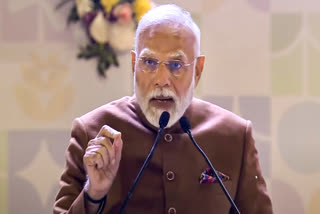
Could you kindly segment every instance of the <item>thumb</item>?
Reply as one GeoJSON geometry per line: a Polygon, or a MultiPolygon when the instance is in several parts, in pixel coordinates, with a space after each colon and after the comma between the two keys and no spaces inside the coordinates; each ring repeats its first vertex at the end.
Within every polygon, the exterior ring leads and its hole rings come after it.
{"type": "Polygon", "coordinates": [[[122,149],[123,145],[123,140],[122,142],[121,134],[117,136],[116,137],[114,140],[114,142],[112,146],[114,147],[115,154],[115,158],[116,162],[120,162],[121,158],[122,149]]]}

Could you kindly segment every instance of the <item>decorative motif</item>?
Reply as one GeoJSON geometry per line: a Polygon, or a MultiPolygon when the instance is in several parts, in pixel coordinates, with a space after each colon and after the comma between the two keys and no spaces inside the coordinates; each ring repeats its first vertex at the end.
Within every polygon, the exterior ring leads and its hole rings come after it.
{"type": "MultiPolygon", "coordinates": [[[[271,198],[272,196],[273,209],[277,211],[277,213],[286,213],[299,214],[306,213],[305,211],[305,207],[303,202],[304,198],[298,193],[296,188],[289,183],[285,181],[278,179],[273,179],[271,183],[272,185],[272,191],[271,198]]],[[[285,177],[284,177],[287,181],[289,179],[285,177]]],[[[290,176],[287,173],[286,176],[290,176]]]]}
{"type": "Polygon", "coordinates": [[[57,55],[57,53],[53,53],[45,57],[41,57],[37,54],[33,54],[30,58],[30,62],[25,63],[21,65],[22,81],[15,86],[15,94],[17,102],[23,112],[32,119],[43,121],[48,121],[56,119],[68,110],[74,102],[75,90],[68,80],[68,68],[57,55]]]}
{"type": "Polygon", "coordinates": [[[17,175],[32,184],[40,197],[42,205],[46,205],[50,195],[52,189],[57,182],[58,176],[61,174],[62,170],[52,157],[49,151],[48,145],[44,139],[40,144],[39,150],[34,158],[31,163],[30,163],[24,168],[20,171],[17,172],[17,175]],[[38,173],[48,175],[44,180],[38,173]]]}
{"type": "Polygon", "coordinates": [[[308,175],[312,175],[316,173],[320,173],[320,164],[314,164],[319,162],[320,138],[319,126],[318,122],[320,119],[320,103],[314,101],[299,102],[294,105],[291,105],[281,116],[277,130],[278,130],[277,143],[282,160],[285,162],[287,167],[295,172],[305,176],[308,175]],[[287,151],[290,146],[290,152],[287,151]]]}
{"type": "MultiPolygon", "coordinates": [[[[8,176],[6,190],[1,187],[0,195],[5,191],[8,193],[4,199],[7,200],[6,206],[9,210],[2,212],[4,207],[0,207],[0,214],[21,213],[39,214],[42,213],[52,213],[52,207],[57,193],[59,189],[59,181],[65,162],[65,151],[68,145],[68,141],[70,138],[70,130],[56,129],[50,129],[48,130],[12,130],[7,133],[7,149],[5,150],[8,158],[7,167],[8,176]],[[28,212],[25,211],[25,207],[28,207],[28,212]],[[27,194],[33,197],[26,197],[27,194]],[[22,206],[17,206],[18,203],[22,206]]],[[[0,206],[3,199],[0,197],[0,206]]],[[[0,144],[1,142],[1,131],[0,133],[0,144]]]]}
{"type": "Polygon", "coordinates": [[[73,5],[67,20],[68,24],[81,21],[88,37],[88,44],[84,46],[80,47],[80,53],[78,54],[78,58],[88,59],[95,58],[98,60],[97,69],[100,76],[105,77],[105,71],[112,65],[118,66],[119,64],[117,57],[117,53],[133,48],[134,42],[135,31],[137,24],[141,18],[154,4],[149,0],[63,0],[57,5],[57,9],[72,1],[73,5]]]}

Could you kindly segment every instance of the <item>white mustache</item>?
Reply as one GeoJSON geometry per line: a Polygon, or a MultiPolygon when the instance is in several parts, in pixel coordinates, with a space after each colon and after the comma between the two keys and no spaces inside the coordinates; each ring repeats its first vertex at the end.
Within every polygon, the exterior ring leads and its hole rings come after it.
{"type": "Polygon", "coordinates": [[[175,101],[177,101],[177,97],[175,93],[172,91],[168,89],[158,89],[158,88],[153,90],[147,95],[147,99],[150,100],[150,99],[162,96],[163,97],[171,98],[175,101]]]}

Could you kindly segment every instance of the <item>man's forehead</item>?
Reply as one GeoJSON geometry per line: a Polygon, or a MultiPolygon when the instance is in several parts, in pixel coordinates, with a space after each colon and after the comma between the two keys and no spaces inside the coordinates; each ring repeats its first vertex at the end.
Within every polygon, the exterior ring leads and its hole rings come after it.
{"type": "Polygon", "coordinates": [[[142,30],[138,38],[137,45],[137,51],[140,56],[144,50],[147,53],[153,54],[160,49],[165,47],[161,44],[166,44],[170,41],[174,41],[171,46],[173,50],[170,50],[169,53],[173,57],[184,57],[189,54],[184,51],[187,47],[196,47],[196,37],[192,31],[188,27],[178,23],[171,24],[167,23],[161,23],[159,24],[154,24],[149,26],[142,30]],[[180,44],[181,48],[175,49],[173,47],[178,47],[180,44]],[[153,39],[157,39],[156,44],[153,39]]]}
{"type": "MultiPolygon", "coordinates": [[[[167,53],[167,57],[172,58],[186,58],[186,53],[182,50],[177,50],[167,53]]],[[[145,56],[156,57],[158,53],[157,52],[156,50],[151,50],[153,49],[147,47],[142,49],[139,55],[141,56],[145,56]]]]}
{"type": "Polygon", "coordinates": [[[191,29],[187,26],[177,22],[173,22],[171,21],[165,22],[166,21],[150,25],[146,27],[141,31],[141,35],[139,36],[148,37],[154,37],[154,36],[162,34],[162,35],[186,37],[188,36],[192,37],[196,37],[195,36],[191,29]]]}

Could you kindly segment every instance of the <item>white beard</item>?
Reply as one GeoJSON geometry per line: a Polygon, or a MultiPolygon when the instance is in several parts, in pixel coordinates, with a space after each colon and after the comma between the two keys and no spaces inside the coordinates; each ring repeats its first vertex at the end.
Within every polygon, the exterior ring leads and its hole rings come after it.
{"type": "Polygon", "coordinates": [[[182,98],[178,98],[176,94],[170,90],[165,88],[159,89],[161,88],[156,88],[143,97],[139,87],[136,83],[136,74],[134,71],[134,92],[138,103],[140,107],[148,122],[154,126],[159,128],[159,119],[164,110],[158,109],[154,107],[149,106],[149,100],[157,96],[173,97],[172,98],[174,102],[174,107],[168,110],[170,117],[167,127],[170,127],[178,121],[183,115],[191,103],[193,96],[195,82],[193,74],[192,81],[187,91],[186,96],[182,98]]]}

